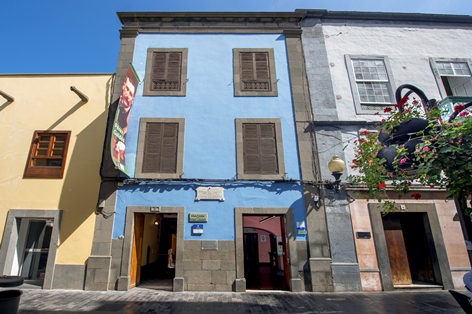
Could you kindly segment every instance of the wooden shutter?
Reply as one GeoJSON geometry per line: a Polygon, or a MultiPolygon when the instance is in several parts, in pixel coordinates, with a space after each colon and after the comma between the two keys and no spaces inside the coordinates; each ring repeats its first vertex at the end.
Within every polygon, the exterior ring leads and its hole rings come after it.
{"type": "Polygon", "coordinates": [[[278,174],[278,168],[275,129],[275,125],[271,123],[265,124],[243,124],[243,143],[244,165],[244,174],[278,174]]]}
{"type": "Polygon", "coordinates": [[[270,72],[269,60],[269,56],[268,52],[240,52],[240,67],[241,89],[244,91],[271,91],[270,72]]]}
{"type": "Polygon", "coordinates": [[[151,76],[151,90],[156,91],[181,91],[181,78],[182,56],[182,52],[154,52],[153,55],[152,71],[151,76]]]}
{"type": "Polygon", "coordinates": [[[144,147],[144,152],[142,172],[145,173],[176,173],[177,161],[178,126],[178,123],[146,123],[146,131],[144,147]]]}

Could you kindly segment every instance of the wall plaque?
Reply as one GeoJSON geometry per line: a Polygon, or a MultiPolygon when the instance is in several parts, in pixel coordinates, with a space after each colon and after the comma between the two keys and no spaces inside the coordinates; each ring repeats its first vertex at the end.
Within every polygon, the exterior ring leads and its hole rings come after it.
{"type": "Polygon", "coordinates": [[[199,213],[195,212],[193,213],[189,213],[189,222],[207,222],[208,220],[208,213],[199,213]]]}
{"type": "Polygon", "coordinates": [[[356,234],[358,239],[370,239],[371,237],[371,233],[369,232],[357,232],[356,234]]]}
{"type": "Polygon", "coordinates": [[[196,196],[195,200],[215,200],[224,201],[224,188],[222,187],[200,187],[196,188],[196,196]]]}

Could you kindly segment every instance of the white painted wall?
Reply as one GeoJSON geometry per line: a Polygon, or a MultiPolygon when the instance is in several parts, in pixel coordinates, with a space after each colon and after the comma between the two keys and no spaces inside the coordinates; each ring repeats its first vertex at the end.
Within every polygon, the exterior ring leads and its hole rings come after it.
{"type": "Polygon", "coordinates": [[[437,99],[441,98],[428,58],[472,58],[472,52],[472,29],[447,28],[439,27],[417,27],[398,25],[375,25],[361,24],[353,25],[341,23],[343,24],[323,24],[323,31],[328,57],[334,90],[337,101],[337,109],[340,120],[378,120],[379,116],[365,115],[357,115],[353,103],[353,97],[347,74],[347,70],[344,58],[345,54],[360,55],[377,55],[388,56],[393,74],[393,86],[395,91],[397,86],[408,83],[414,85],[423,90],[428,97],[437,99]]]}

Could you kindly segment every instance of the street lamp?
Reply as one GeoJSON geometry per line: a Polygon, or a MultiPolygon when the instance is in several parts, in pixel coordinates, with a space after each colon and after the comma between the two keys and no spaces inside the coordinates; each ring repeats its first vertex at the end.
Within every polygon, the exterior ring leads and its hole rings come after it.
{"type": "Polygon", "coordinates": [[[345,163],[344,162],[339,156],[335,155],[334,155],[331,160],[328,164],[328,168],[330,172],[331,172],[335,179],[335,181],[333,182],[329,181],[324,184],[326,188],[331,190],[335,190],[335,192],[339,192],[340,190],[340,182],[341,182],[340,178],[343,172],[345,167],[345,163]]]}

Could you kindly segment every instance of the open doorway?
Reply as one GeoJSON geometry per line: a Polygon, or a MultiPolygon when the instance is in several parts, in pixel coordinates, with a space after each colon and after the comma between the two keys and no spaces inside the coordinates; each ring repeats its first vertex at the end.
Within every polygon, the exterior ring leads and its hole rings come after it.
{"type": "Polygon", "coordinates": [[[246,280],[246,288],[260,290],[289,290],[290,286],[287,247],[285,232],[285,217],[282,215],[243,215],[243,240],[244,262],[244,277],[246,280]]]}
{"type": "Polygon", "coordinates": [[[42,287],[44,281],[50,246],[53,226],[53,219],[22,218],[21,221],[18,236],[17,250],[19,266],[18,275],[22,276],[26,284],[42,287]]]}
{"type": "Polygon", "coordinates": [[[398,287],[412,285],[440,285],[440,279],[435,270],[438,266],[430,224],[426,213],[416,212],[418,213],[390,213],[382,217],[382,220],[393,283],[394,287],[398,287]]]}
{"type": "Polygon", "coordinates": [[[132,244],[132,251],[130,271],[130,288],[137,286],[154,289],[163,290],[172,290],[173,286],[173,280],[175,276],[175,267],[177,243],[177,214],[136,213],[134,213],[134,228],[132,244]]]}

